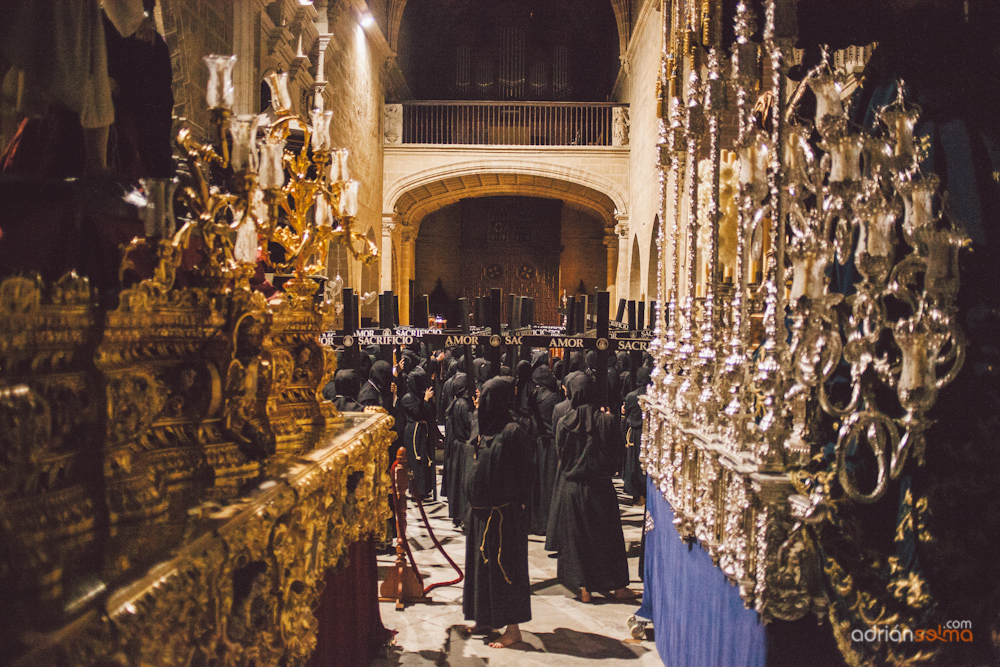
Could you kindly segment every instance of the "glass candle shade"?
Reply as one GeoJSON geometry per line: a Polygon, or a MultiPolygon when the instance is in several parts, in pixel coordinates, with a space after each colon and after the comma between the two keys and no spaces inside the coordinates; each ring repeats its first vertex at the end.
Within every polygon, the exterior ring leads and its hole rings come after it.
{"type": "Polygon", "coordinates": [[[285,180],[282,157],[284,153],[285,140],[275,141],[268,140],[260,143],[260,159],[258,181],[260,187],[266,189],[274,189],[281,188],[285,180]]]}
{"type": "Polygon", "coordinates": [[[256,147],[256,135],[260,120],[259,115],[240,115],[231,121],[232,144],[231,163],[234,170],[238,171],[246,169],[250,171],[257,171],[258,165],[258,159],[256,147]]]}
{"type": "Polygon", "coordinates": [[[210,109],[231,109],[234,101],[234,87],[232,74],[236,59],[235,55],[225,56],[213,55],[203,57],[209,71],[206,95],[207,104],[210,109]]]}
{"type": "Polygon", "coordinates": [[[326,197],[321,194],[316,198],[315,209],[315,222],[317,227],[328,227],[332,226],[334,215],[330,204],[326,197]]]}
{"type": "Polygon", "coordinates": [[[904,218],[903,227],[907,241],[910,245],[914,245],[918,231],[925,226],[933,221],[933,200],[937,187],[937,180],[935,176],[924,180],[908,183],[901,187],[904,205],[904,218]]]}
{"type": "Polygon", "coordinates": [[[822,296],[825,290],[826,280],[826,271],[830,261],[827,252],[805,251],[798,252],[789,251],[793,264],[793,282],[790,294],[790,300],[793,304],[803,295],[815,300],[822,296]]]}
{"type": "Polygon", "coordinates": [[[311,140],[311,146],[313,151],[327,151],[331,150],[331,126],[333,115],[333,111],[325,111],[316,109],[311,112],[312,131],[311,140]]]}
{"type": "Polygon", "coordinates": [[[330,170],[330,182],[346,182],[350,178],[349,174],[348,163],[349,153],[348,149],[337,149],[334,157],[331,161],[330,170]]]}
{"type": "Polygon", "coordinates": [[[237,232],[236,240],[233,247],[233,254],[235,261],[243,263],[251,263],[256,262],[257,258],[258,240],[258,234],[252,218],[248,216],[238,227],[237,232]]]}
{"type": "Polygon", "coordinates": [[[904,409],[915,411],[924,410],[932,405],[936,396],[937,383],[936,370],[936,360],[940,346],[938,338],[914,326],[913,330],[898,330],[894,332],[894,339],[901,352],[902,358],[902,367],[897,389],[900,403],[904,409]]]}
{"type": "Polygon", "coordinates": [[[844,117],[845,113],[841,99],[841,86],[831,75],[821,74],[809,80],[809,86],[816,96],[816,110],[815,121],[818,128],[834,120],[844,117]]]}
{"type": "Polygon", "coordinates": [[[864,144],[862,138],[858,135],[845,135],[830,142],[831,167],[829,181],[835,183],[850,181],[859,181],[861,176],[861,156],[864,144]]]}
{"type": "Polygon", "coordinates": [[[358,203],[358,197],[360,182],[351,180],[343,183],[339,203],[339,215],[342,217],[353,217],[357,215],[359,206],[358,203]]]}
{"type": "Polygon", "coordinates": [[[919,109],[914,108],[907,110],[889,111],[882,113],[881,118],[889,129],[893,144],[893,154],[898,157],[913,156],[916,152],[916,147],[914,141],[914,128],[919,116],[919,109]]]}
{"type": "Polygon", "coordinates": [[[292,100],[288,88],[288,72],[270,72],[265,79],[271,93],[271,106],[278,115],[286,114],[292,112],[292,100]]]}

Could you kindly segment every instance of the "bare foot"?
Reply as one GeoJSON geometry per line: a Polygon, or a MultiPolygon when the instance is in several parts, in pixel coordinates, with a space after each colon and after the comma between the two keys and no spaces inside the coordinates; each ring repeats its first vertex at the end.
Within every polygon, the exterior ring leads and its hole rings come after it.
{"type": "Polygon", "coordinates": [[[485,635],[489,634],[494,630],[485,626],[481,626],[477,625],[465,626],[459,626],[457,629],[459,633],[465,637],[469,637],[473,635],[485,635]]]}
{"type": "Polygon", "coordinates": [[[579,598],[581,602],[585,603],[589,603],[592,601],[592,597],[589,591],[585,588],[581,588],[579,598]]]}
{"type": "Polygon", "coordinates": [[[627,588],[620,588],[607,595],[607,597],[614,600],[623,601],[634,600],[641,596],[638,593],[627,588]]]}
{"type": "Polygon", "coordinates": [[[522,640],[522,639],[518,624],[510,624],[505,631],[498,639],[489,643],[490,648],[505,648],[522,640]]]}

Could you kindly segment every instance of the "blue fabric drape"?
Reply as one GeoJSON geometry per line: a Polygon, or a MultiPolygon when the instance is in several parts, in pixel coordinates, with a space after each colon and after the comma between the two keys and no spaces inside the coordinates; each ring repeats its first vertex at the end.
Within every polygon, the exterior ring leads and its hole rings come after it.
{"type": "Polygon", "coordinates": [[[829,624],[810,616],[794,622],[773,621],[765,626],[754,610],[745,608],[737,588],[728,582],[721,570],[714,566],[710,556],[696,542],[689,545],[682,540],[674,527],[674,512],[650,479],[647,485],[647,510],[652,517],[653,527],[645,536],[645,575],[643,604],[637,615],[652,618],[657,650],[665,665],[677,667],[800,667],[805,664],[814,667],[844,666],[844,661],[836,647],[829,624]]]}
{"type": "Polygon", "coordinates": [[[653,519],[653,528],[646,536],[646,568],[645,595],[650,600],[657,649],[664,664],[691,667],[763,667],[766,663],[767,651],[765,626],[759,622],[757,613],[744,607],[738,591],[713,564],[710,555],[695,543],[690,546],[681,539],[673,524],[674,513],[650,479],[647,488],[647,508],[653,519]]]}

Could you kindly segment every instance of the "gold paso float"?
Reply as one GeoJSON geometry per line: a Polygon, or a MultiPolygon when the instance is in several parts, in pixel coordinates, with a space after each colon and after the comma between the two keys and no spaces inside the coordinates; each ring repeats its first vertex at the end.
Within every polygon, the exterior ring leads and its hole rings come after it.
{"type": "Polygon", "coordinates": [[[310,122],[292,111],[284,78],[271,76],[274,118],[231,116],[233,57],[207,57],[214,143],[200,143],[182,126],[176,140],[187,165],[178,182],[159,190],[175,194],[125,251],[120,275],[128,282],[145,256],[154,258],[152,276],[124,287],[114,308],[101,308],[86,278],[71,274],[49,286],[29,276],[0,281],[0,577],[5,609],[0,615],[6,662],[55,665],[112,664],[304,664],[315,646],[317,627],[313,614],[327,569],[342,564],[349,545],[370,536],[382,537],[388,516],[388,453],[393,419],[383,412],[342,416],[320,394],[337,369],[332,349],[319,345],[318,334],[335,327],[334,305],[317,294],[331,243],[346,244],[355,258],[370,263],[378,252],[353,228],[359,184],[347,176],[347,151],[332,149],[329,111],[313,110],[310,122]],[[260,260],[287,279],[284,292],[269,301],[248,286],[260,260]],[[178,230],[164,210],[183,210],[178,230]],[[285,144],[295,132],[302,145],[294,154],[285,144]],[[185,251],[200,253],[194,267],[184,263],[185,251]],[[266,252],[272,241],[284,250],[279,258],[266,252]]]}

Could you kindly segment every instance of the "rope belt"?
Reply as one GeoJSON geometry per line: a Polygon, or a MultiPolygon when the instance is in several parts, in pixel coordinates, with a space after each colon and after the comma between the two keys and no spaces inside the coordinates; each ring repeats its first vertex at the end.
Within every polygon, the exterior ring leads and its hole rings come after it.
{"type": "Polygon", "coordinates": [[[412,446],[416,461],[420,462],[423,460],[417,451],[416,444],[417,435],[418,429],[417,427],[422,424],[423,424],[426,430],[427,426],[427,421],[419,421],[414,423],[412,446]]]}
{"type": "Polygon", "coordinates": [[[632,427],[629,427],[627,431],[625,439],[626,441],[626,447],[633,447],[635,443],[631,443],[631,437],[632,427]]]}
{"type": "Polygon", "coordinates": [[[475,510],[490,510],[480,547],[480,553],[483,559],[484,564],[489,564],[489,560],[486,555],[485,550],[485,542],[490,529],[492,518],[495,513],[499,514],[500,518],[499,528],[500,534],[500,540],[497,558],[497,563],[505,580],[508,585],[512,585],[511,581],[504,570],[501,560],[502,552],[502,529],[503,517],[502,508],[512,504],[513,503],[504,503],[504,505],[488,507],[471,507],[475,510]]]}

